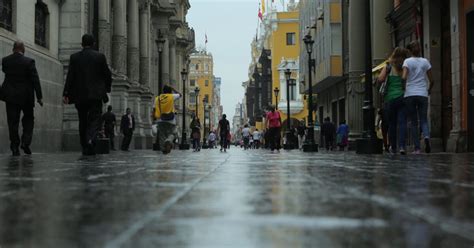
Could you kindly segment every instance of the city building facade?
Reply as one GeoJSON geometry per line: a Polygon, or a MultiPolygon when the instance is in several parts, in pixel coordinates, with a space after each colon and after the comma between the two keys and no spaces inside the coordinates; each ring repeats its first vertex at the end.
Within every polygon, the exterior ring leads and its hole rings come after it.
{"type": "MultiPolygon", "coordinates": [[[[65,75],[68,67],[70,55],[81,50],[81,36],[86,33],[93,34],[96,39],[96,49],[104,53],[113,73],[113,84],[109,102],[118,118],[127,108],[131,108],[137,120],[134,138],[132,146],[137,149],[151,148],[154,139],[151,132],[153,100],[159,91],[159,81],[171,85],[177,89],[181,89],[180,71],[187,66],[188,55],[194,47],[194,32],[186,23],[186,15],[190,5],[188,0],[181,0],[172,2],[163,0],[65,0],[61,1],[49,0],[21,1],[17,0],[0,0],[3,13],[9,13],[0,18],[0,56],[7,56],[11,51],[12,45],[15,40],[25,41],[27,54],[36,60],[45,98],[45,108],[36,108],[35,136],[32,149],[43,151],[79,150],[78,123],[77,113],[73,106],[63,106],[61,101],[65,75]]],[[[2,115],[0,119],[0,135],[4,140],[8,140],[7,133],[6,116],[2,115]]],[[[6,141],[0,145],[1,152],[8,150],[8,145],[6,141]]],[[[2,82],[4,75],[0,75],[2,82]]]]}
{"type": "Polygon", "coordinates": [[[215,89],[214,85],[215,77],[213,73],[213,55],[205,50],[193,52],[190,56],[189,90],[190,96],[189,109],[195,113],[199,117],[202,128],[201,129],[202,135],[207,134],[214,128],[216,124],[213,119],[217,114],[213,111],[219,106],[215,106],[214,100],[215,89]],[[195,88],[199,89],[198,96],[196,94],[195,88]]]}

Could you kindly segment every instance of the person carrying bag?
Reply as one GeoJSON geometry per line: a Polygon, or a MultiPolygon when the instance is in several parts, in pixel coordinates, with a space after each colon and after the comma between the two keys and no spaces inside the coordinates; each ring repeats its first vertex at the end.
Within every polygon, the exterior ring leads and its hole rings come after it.
{"type": "Polygon", "coordinates": [[[173,147],[173,142],[175,139],[175,134],[176,124],[174,102],[181,97],[181,94],[169,86],[163,86],[163,93],[155,98],[154,116],[157,121],[158,139],[160,146],[160,150],[165,154],[170,153],[173,147]]]}

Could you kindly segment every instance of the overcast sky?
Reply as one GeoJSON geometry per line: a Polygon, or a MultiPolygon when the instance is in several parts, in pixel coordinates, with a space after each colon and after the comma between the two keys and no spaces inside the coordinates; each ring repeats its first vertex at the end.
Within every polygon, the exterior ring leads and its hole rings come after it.
{"type": "MultiPolygon", "coordinates": [[[[236,104],[242,101],[244,95],[243,82],[248,80],[248,68],[251,58],[251,51],[250,44],[256,35],[258,23],[258,10],[260,0],[190,0],[191,8],[188,13],[187,20],[190,26],[194,28],[196,35],[196,47],[204,47],[206,32],[208,38],[207,51],[213,53],[214,63],[214,73],[216,77],[222,77],[222,82],[221,97],[224,110],[230,120],[233,117],[236,104]]],[[[280,2],[280,0],[276,0],[275,2],[280,2]]]]}

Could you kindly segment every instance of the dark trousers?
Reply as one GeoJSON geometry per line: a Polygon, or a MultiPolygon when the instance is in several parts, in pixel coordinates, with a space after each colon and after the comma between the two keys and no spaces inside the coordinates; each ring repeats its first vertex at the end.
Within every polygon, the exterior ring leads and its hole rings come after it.
{"type": "Polygon", "coordinates": [[[97,138],[97,135],[100,129],[101,124],[102,108],[102,101],[91,101],[88,103],[76,104],[76,108],[78,112],[79,120],[79,126],[80,142],[83,149],[84,150],[90,145],[94,144],[97,138]]]}
{"type": "Polygon", "coordinates": [[[113,128],[110,129],[106,128],[105,131],[105,135],[108,139],[109,138],[110,143],[110,147],[112,150],[115,149],[114,140],[115,135],[114,130],[113,128]]]}
{"type": "Polygon", "coordinates": [[[22,106],[20,105],[7,103],[6,106],[8,126],[9,128],[9,134],[11,145],[9,146],[13,149],[20,147],[20,142],[24,146],[30,146],[32,139],[34,124],[34,106],[22,106]],[[23,112],[23,116],[22,121],[23,131],[22,136],[20,141],[19,130],[19,127],[21,112],[23,112]]]}
{"type": "Polygon", "coordinates": [[[397,148],[405,149],[406,127],[406,112],[405,108],[404,99],[402,95],[401,97],[385,103],[384,112],[387,116],[386,118],[388,121],[388,126],[389,140],[390,146],[393,152],[396,152],[397,148]],[[398,137],[396,136],[398,132],[398,137]]]}
{"type": "Polygon", "coordinates": [[[269,143],[270,148],[272,151],[276,149],[278,150],[280,149],[281,137],[280,131],[280,127],[270,127],[268,131],[268,138],[270,145],[269,143]]]}
{"type": "MultiPolygon", "coordinates": [[[[126,129],[124,130],[123,131],[124,137],[122,143],[121,149],[125,151],[128,150],[132,139],[133,134],[133,130],[131,129],[126,129]]],[[[164,145],[162,144],[161,144],[159,145],[164,145]]]]}
{"type": "Polygon", "coordinates": [[[407,112],[408,119],[410,120],[410,125],[412,136],[413,141],[415,145],[415,149],[418,150],[420,149],[420,137],[418,121],[421,126],[422,132],[424,138],[430,138],[430,133],[427,114],[428,112],[428,97],[420,96],[411,96],[405,98],[405,104],[407,112]]]}
{"type": "Polygon", "coordinates": [[[222,132],[224,133],[220,133],[220,140],[221,148],[222,148],[226,149],[228,146],[227,136],[227,132],[222,132]]]}
{"type": "Polygon", "coordinates": [[[327,135],[323,136],[325,137],[325,142],[326,150],[333,150],[334,146],[334,139],[333,135],[327,135]]]}

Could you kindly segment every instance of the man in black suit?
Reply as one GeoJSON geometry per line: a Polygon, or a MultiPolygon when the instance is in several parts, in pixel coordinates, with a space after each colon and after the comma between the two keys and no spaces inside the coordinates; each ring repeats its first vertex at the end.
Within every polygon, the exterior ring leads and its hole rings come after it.
{"type": "Polygon", "coordinates": [[[2,59],[2,70],[5,74],[5,79],[1,89],[1,100],[6,101],[6,108],[10,140],[10,146],[13,156],[20,156],[19,146],[21,141],[21,147],[26,154],[31,154],[30,146],[32,139],[34,123],[35,92],[38,103],[43,106],[41,85],[34,60],[25,56],[25,47],[22,41],[16,41],[13,46],[13,54],[2,59]],[[21,112],[23,112],[22,124],[23,126],[23,133],[20,141],[18,132],[21,112]]]}
{"type": "Polygon", "coordinates": [[[82,44],[83,50],[70,56],[70,60],[68,72],[63,95],[63,100],[65,104],[74,104],[78,112],[79,120],[79,126],[80,142],[82,147],[83,155],[95,155],[95,151],[94,147],[98,131],[100,130],[103,102],[108,102],[107,93],[111,92],[112,77],[105,56],[92,48],[95,42],[93,35],[85,34],[82,38],[82,44]]]}
{"type": "Polygon", "coordinates": [[[115,151],[114,140],[115,135],[116,117],[112,111],[112,106],[109,105],[107,109],[107,111],[102,117],[104,124],[105,137],[109,138],[110,145],[110,149],[113,151],[115,151]]]}
{"type": "Polygon", "coordinates": [[[128,151],[131,141],[135,127],[135,119],[131,112],[131,108],[127,108],[126,110],[126,114],[122,116],[121,123],[121,132],[122,132],[124,136],[121,149],[123,151],[128,151]]]}

